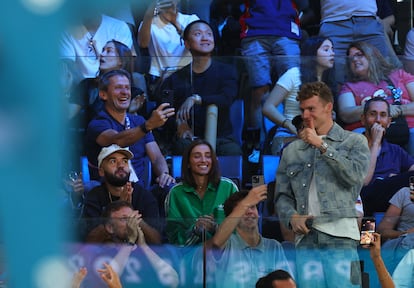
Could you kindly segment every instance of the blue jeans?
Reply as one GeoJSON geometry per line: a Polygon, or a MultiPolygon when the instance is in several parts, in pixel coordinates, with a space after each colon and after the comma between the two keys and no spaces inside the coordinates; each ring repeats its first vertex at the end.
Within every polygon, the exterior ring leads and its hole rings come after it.
{"type": "Polygon", "coordinates": [[[255,37],[249,37],[242,39],[241,43],[242,53],[245,59],[251,87],[259,87],[272,84],[272,75],[276,73],[280,74],[289,69],[295,67],[299,67],[300,63],[300,50],[298,41],[286,37],[268,36],[259,36],[255,37]]]}
{"type": "Polygon", "coordinates": [[[328,288],[336,287],[340,288],[347,287],[360,287],[361,283],[361,273],[359,263],[359,257],[357,251],[358,241],[346,238],[335,237],[321,232],[315,229],[312,229],[296,246],[296,265],[298,280],[298,287],[311,288],[316,287],[321,288],[325,287],[328,288]]]}

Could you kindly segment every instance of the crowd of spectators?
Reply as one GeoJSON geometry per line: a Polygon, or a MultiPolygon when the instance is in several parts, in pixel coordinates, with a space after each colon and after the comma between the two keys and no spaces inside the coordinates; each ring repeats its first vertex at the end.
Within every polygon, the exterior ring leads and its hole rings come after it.
{"type": "MultiPolygon", "coordinates": [[[[409,187],[409,177],[414,175],[414,77],[409,67],[413,57],[413,31],[408,32],[405,56],[398,58],[390,45],[394,22],[391,1],[281,0],[150,0],[127,8],[134,21],[126,21],[113,12],[97,10],[63,32],[60,43],[62,66],[62,90],[68,127],[64,147],[69,153],[61,163],[63,173],[82,170],[79,159],[87,155],[89,179],[79,172],[79,178],[69,181],[63,176],[64,188],[76,205],[74,232],[76,241],[87,245],[71,251],[70,255],[81,255],[82,261],[73,265],[75,288],[93,282],[87,271],[92,271],[110,287],[127,287],[129,283],[146,283],[151,276],[160,287],[201,287],[204,282],[210,287],[254,287],[278,287],[278,282],[294,287],[353,287],[364,285],[361,268],[358,263],[359,222],[355,207],[362,204],[366,217],[386,213],[377,226],[382,237],[385,266],[381,257],[379,234],[370,249],[371,257],[381,283],[391,286],[393,272],[398,275],[397,263],[414,248],[413,193],[409,187]],[[281,158],[274,192],[263,183],[255,188],[249,180],[236,184],[221,171],[217,157],[231,155],[242,157],[245,168],[260,163],[265,150],[281,158]],[[294,237],[273,239],[263,238],[261,228],[262,207],[271,192],[277,216],[294,237]],[[236,141],[230,119],[232,104],[237,98],[244,101],[243,146],[236,141]],[[208,112],[211,105],[218,106],[216,146],[205,140],[208,112]],[[390,137],[390,128],[399,116],[406,120],[407,140],[401,143],[390,137]],[[171,158],[175,155],[182,156],[180,180],[172,176],[171,158]],[[272,122],[272,130],[266,130],[264,116],[272,122]],[[147,273],[146,280],[137,279],[138,271],[147,273]],[[310,258],[318,264],[311,268],[310,258]],[[210,8],[207,14],[201,2],[210,8]],[[142,270],[143,262],[151,264],[142,270]],[[295,121],[302,122],[298,130],[295,121]]],[[[246,168],[244,179],[252,175],[246,168]]],[[[255,174],[265,174],[259,168],[255,174]]]]}

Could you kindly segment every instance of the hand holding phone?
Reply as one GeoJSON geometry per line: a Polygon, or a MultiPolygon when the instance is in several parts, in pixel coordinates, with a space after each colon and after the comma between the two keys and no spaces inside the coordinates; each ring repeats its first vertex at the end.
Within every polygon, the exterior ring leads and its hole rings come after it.
{"type": "Polygon", "coordinates": [[[253,175],[252,178],[252,187],[256,187],[264,184],[264,176],[262,175],[253,175]]]}
{"type": "Polygon", "coordinates": [[[362,221],[361,232],[360,245],[367,247],[368,247],[374,243],[374,237],[373,233],[375,232],[375,219],[373,218],[364,218],[362,221]]]}

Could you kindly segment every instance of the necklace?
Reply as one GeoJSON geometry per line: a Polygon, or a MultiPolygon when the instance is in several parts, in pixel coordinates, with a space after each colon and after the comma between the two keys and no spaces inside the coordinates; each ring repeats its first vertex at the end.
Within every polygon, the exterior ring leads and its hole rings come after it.
{"type": "Polygon", "coordinates": [[[197,186],[196,190],[200,192],[202,192],[206,190],[207,186],[208,185],[203,185],[205,184],[201,185],[197,185],[197,186]]]}
{"type": "Polygon", "coordinates": [[[91,36],[86,38],[88,38],[88,56],[92,57],[93,58],[98,59],[98,54],[95,43],[96,41],[93,39],[96,33],[97,32],[92,32],[88,31],[88,34],[91,36]]]}
{"type": "Polygon", "coordinates": [[[108,194],[110,201],[111,204],[113,201],[112,196],[109,190],[108,189],[108,194]]]}

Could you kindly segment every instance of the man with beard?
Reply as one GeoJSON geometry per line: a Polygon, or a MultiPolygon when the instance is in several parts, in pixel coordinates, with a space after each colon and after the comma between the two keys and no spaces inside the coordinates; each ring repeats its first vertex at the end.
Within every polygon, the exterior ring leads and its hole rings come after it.
{"type": "Polygon", "coordinates": [[[288,272],[293,276],[281,244],[277,240],[264,238],[260,235],[258,224],[259,214],[257,206],[260,202],[267,199],[267,185],[260,185],[250,190],[249,192],[245,191],[234,193],[224,202],[224,210],[226,217],[217,230],[214,236],[208,242],[208,246],[212,247],[208,259],[212,262],[212,266],[217,268],[215,274],[216,287],[254,287],[257,279],[276,269],[281,269],[288,272]]]}
{"type": "Polygon", "coordinates": [[[130,161],[134,156],[132,152],[127,148],[122,148],[115,144],[103,148],[98,156],[99,175],[102,177],[103,181],[101,185],[94,188],[87,194],[84,203],[83,218],[87,219],[87,231],[88,235],[87,242],[100,242],[101,237],[105,232],[104,226],[101,219],[100,219],[108,204],[118,200],[123,200],[128,201],[137,212],[137,216],[139,219],[139,225],[143,232],[148,243],[151,244],[157,244],[161,243],[161,238],[160,233],[153,227],[159,227],[159,212],[157,202],[153,195],[138,184],[140,182],[134,183],[128,182],[130,174],[130,161]]]}

